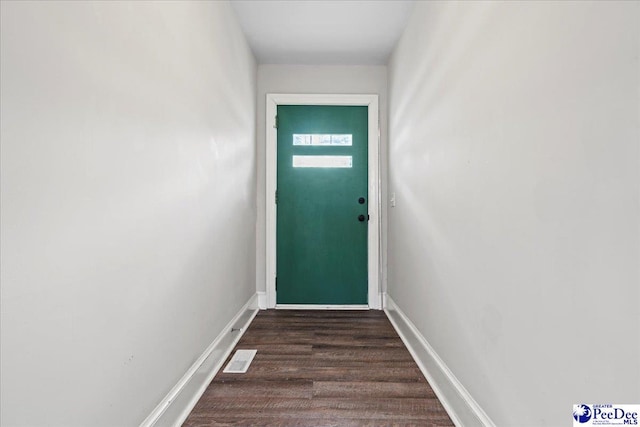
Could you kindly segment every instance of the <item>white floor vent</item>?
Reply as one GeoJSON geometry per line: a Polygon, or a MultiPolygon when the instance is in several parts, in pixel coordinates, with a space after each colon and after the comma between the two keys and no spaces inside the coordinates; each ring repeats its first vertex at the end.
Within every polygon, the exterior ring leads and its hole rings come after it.
{"type": "Polygon", "coordinates": [[[226,373],[246,373],[251,363],[257,352],[257,350],[237,350],[232,358],[227,365],[223,372],[226,373]]]}

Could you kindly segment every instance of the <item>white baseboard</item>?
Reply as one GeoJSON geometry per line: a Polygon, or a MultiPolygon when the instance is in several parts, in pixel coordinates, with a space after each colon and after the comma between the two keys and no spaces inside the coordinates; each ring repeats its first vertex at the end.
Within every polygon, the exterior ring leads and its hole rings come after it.
{"type": "Polygon", "coordinates": [[[408,349],[455,425],[468,427],[477,426],[496,427],[493,422],[449,369],[424,337],[396,304],[389,295],[385,295],[384,307],[387,315],[395,329],[408,349]]]}
{"type": "Polygon", "coordinates": [[[261,310],[266,310],[267,308],[267,299],[266,292],[257,292],[258,302],[258,308],[261,310]]]}
{"type": "Polygon", "coordinates": [[[159,404],[142,423],[139,427],[149,427],[180,426],[185,420],[239,340],[257,313],[258,309],[259,295],[255,294],[239,311],[178,382],[159,404]]]}

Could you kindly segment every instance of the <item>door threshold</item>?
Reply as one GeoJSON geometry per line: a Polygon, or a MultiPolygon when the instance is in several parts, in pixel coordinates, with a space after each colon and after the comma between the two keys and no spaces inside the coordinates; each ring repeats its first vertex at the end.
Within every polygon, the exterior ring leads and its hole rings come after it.
{"type": "Polygon", "coordinates": [[[277,309],[290,310],[368,310],[371,308],[367,305],[334,305],[312,304],[277,304],[275,308],[277,309]]]}

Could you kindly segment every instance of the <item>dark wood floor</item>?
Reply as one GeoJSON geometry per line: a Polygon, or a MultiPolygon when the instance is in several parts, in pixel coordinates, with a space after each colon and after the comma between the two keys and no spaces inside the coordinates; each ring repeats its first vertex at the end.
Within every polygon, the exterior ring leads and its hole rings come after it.
{"type": "Polygon", "coordinates": [[[379,311],[295,311],[267,310],[259,313],[235,349],[258,349],[257,353],[246,375],[218,373],[184,424],[189,427],[230,425],[245,426],[453,426],[452,422],[383,312],[379,311]]]}

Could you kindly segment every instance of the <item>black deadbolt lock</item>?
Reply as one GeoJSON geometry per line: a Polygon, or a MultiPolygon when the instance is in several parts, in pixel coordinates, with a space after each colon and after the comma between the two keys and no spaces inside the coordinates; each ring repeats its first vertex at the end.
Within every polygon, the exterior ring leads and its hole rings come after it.
{"type": "Polygon", "coordinates": [[[361,214],[361,215],[358,216],[358,220],[361,222],[364,222],[365,220],[365,216],[361,214]]]}
{"type": "Polygon", "coordinates": [[[365,203],[365,199],[364,197],[360,197],[358,200],[359,205],[360,204],[364,204],[365,203]]]}

